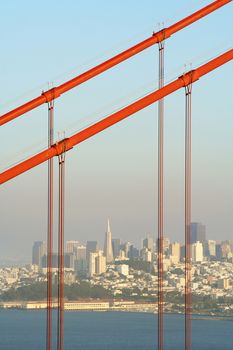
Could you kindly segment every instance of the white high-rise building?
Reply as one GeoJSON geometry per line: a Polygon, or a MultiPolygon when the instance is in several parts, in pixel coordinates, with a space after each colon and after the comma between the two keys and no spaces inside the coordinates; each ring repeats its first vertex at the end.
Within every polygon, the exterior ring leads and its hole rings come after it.
{"type": "Polygon", "coordinates": [[[90,277],[91,277],[96,274],[96,259],[98,255],[98,253],[90,252],[89,255],[88,273],[90,277]]]}
{"type": "Polygon", "coordinates": [[[146,248],[143,248],[141,251],[141,256],[143,261],[150,262],[152,261],[152,252],[146,248]]]}
{"type": "Polygon", "coordinates": [[[101,274],[106,272],[106,257],[102,255],[99,254],[96,258],[96,275],[101,274]]]}
{"type": "Polygon", "coordinates": [[[191,245],[192,253],[192,261],[195,262],[202,262],[203,260],[203,244],[201,242],[197,241],[197,242],[191,245]]]}
{"type": "Polygon", "coordinates": [[[105,237],[104,254],[105,258],[106,256],[106,261],[107,263],[111,263],[113,261],[113,257],[112,240],[112,234],[111,232],[109,218],[108,220],[107,231],[105,237]]]}
{"type": "Polygon", "coordinates": [[[106,257],[104,256],[102,251],[98,251],[100,252],[90,252],[89,255],[89,261],[88,272],[90,277],[92,277],[94,275],[98,275],[106,272],[106,257]]]}
{"type": "Polygon", "coordinates": [[[171,244],[170,245],[170,258],[173,264],[178,263],[180,260],[180,243],[176,242],[175,242],[171,244]]]}

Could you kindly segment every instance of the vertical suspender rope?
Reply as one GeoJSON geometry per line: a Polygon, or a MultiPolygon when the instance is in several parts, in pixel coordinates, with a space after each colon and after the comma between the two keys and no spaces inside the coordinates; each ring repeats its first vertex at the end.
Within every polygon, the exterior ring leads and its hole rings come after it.
{"type": "Polygon", "coordinates": [[[191,260],[191,135],[191,114],[192,82],[185,87],[185,350],[192,350],[192,323],[191,319],[192,305],[191,285],[192,281],[191,260]]]}
{"type": "MultiPolygon", "coordinates": [[[[46,341],[46,350],[52,350],[52,264],[53,242],[53,158],[48,160],[48,215],[47,249],[47,318],[46,341]]],[[[54,100],[48,102],[48,147],[52,146],[54,142],[54,100]]]]}
{"type": "Polygon", "coordinates": [[[63,153],[58,156],[59,162],[59,221],[58,244],[58,307],[57,342],[57,350],[64,350],[64,198],[65,190],[64,186],[65,182],[65,148],[63,153]]]}
{"type": "MultiPolygon", "coordinates": [[[[164,99],[160,99],[158,103],[158,350],[163,350],[164,346],[164,321],[163,310],[164,304],[163,281],[163,257],[164,223],[164,182],[163,178],[164,138],[164,99]]],[[[164,41],[160,41],[158,45],[159,49],[159,90],[164,86],[164,41]]]]}

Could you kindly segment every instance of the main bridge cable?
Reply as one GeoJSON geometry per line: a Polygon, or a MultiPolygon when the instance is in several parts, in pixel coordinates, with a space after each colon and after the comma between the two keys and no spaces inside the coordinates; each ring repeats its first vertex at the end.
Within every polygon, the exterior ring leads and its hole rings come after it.
{"type": "MultiPolygon", "coordinates": [[[[190,71],[189,73],[184,74],[172,82],[140,99],[135,102],[116,112],[92,125],[59,142],[58,144],[54,145],[22,162],[0,173],[0,184],[4,183],[24,172],[50,159],[55,156],[57,156],[63,152],[65,146],[66,151],[72,149],[73,147],[124,119],[130,116],[146,107],[172,93],[190,84],[190,71]]],[[[192,70],[192,83],[196,82],[201,77],[209,73],[233,59],[233,49],[230,50],[202,65],[198,68],[192,70]]]]}
{"type": "Polygon", "coordinates": [[[113,67],[146,49],[157,43],[161,42],[161,40],[169,38],[173,34],[179,31],[211,13],[212,12],[231,2],[233,0],[217,0],[188,16],[176,23],[153,34],[152,37],[148,38],[132,47],[115,56],[74,78],[58,86],[43,92],[41,95],[18,107],[0,116],[0,126],[36,108],[41,105],[59,97],[64,93],[96,76],[113,67]]]}

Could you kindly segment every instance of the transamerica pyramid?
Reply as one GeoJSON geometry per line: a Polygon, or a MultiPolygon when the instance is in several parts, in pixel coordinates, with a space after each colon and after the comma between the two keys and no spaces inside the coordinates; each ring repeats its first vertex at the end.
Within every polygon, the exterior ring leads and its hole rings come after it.
{"type": "Polygon", "coordinates": [[[113,257],[112,240],[112,235],[110,227],[110,222],[108,218],[107,229],[107,231],[105,235],[104,255],[105,255],[107,264],[108,263],[111,263],[113,261],[113,257]]]}

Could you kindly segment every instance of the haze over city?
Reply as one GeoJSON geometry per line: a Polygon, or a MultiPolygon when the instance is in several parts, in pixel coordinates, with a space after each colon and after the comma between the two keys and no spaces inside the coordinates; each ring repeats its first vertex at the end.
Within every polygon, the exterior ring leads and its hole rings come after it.
{"type": "MultiPolygon", "coordinates": [[[[12,20],[10,25],[4,15],[1,25],[1,32],[8,32],[2,39],[2,52],[1,78],[3,86],[2,101],[9,101],[0,107],[2,113],[46,89],[49,84],[56,85],[148,36],[164,22],[165,27],[209,2],[207,1],[189,1],[156,3],[152,1],[141,2],[114,3],[98,2],[91,5],[72,1],[58,4],[52,1],[45,7],[23,1],[17,12],[13,11],[15,3],[4,3],[2,11],[11,15],[12,20]],[[82,19],[88,14],[88,24],[82,19]],[[10,45],[14,38],[15,45],[10,45]]],[[[79,146],[77,150],[68,153],[66,171],[66,195],[65,238],[83,241],[95,239],[103,243],[107,217],[111,218],[113,236],[135,242],[140,246],[140,240],[148,233],[155,238],[157,234],[157,106],[154,105],[79,146]]],[[[228,77],[232,75],[232,65],[225,65],[211,75],[196,83],[193,93],[193,195],[192,220],[203,222],[207,228],[207,237],[211,239],[231,239],[233,225],[231,212],[233,197],[231,182],[233,171],[230,153],[233,145],[231,134],[232,126],[231,84],[228,77]]],[[[157,86],[157,49],[151,48],[144,53],[98,77],[55,102],[55,134],[65,131],[66,136],[150,91],[157,86]]],[[[3,259],[29,259],[33,240],[46,240],[47,186],[46,163],[2,186],[1,203],[1,241],[0,254],[3,259]]],[[[184,155],[184,95],[182,91],[166,98],[165,171],[165,235],[182,242],[184,233],[183,218],[184,195],[183,191],[184,155]]],[[[166,82],[171,80],[190,68],[190,61],[195,66],[228,48],[231,37],[232,16],[226,7],[177,34],[175,41],[169,39],[166,43],[166,82]]],[[[1,170],[23,158],[35,153],[46,146],[46,107],[42,107],[14,121],[14,128],[9,124],[0,130],[4,150],[1,154],[1,170]]]]}

